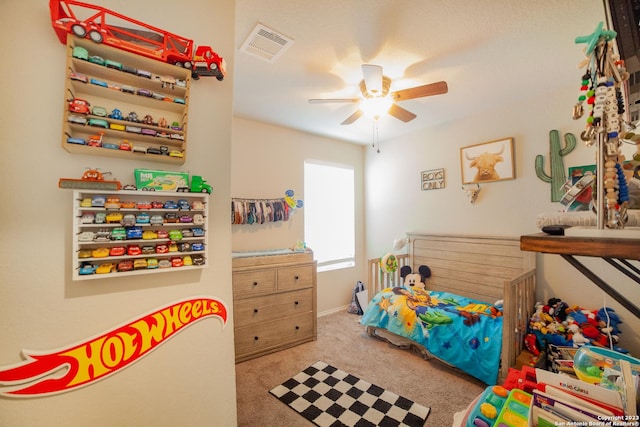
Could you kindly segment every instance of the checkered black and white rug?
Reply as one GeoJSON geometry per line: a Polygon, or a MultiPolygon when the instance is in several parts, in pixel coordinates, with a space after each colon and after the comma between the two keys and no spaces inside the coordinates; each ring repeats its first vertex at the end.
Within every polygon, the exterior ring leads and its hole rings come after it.
{"type": "Polygon", "coordinates": [[[271,394],[313,423],[321,427],[353,426],[357,427],[392,426],[400,426],[423,427],[431,409],[361,379],[323,362],[319,361],[270,391],[271,394]]]}

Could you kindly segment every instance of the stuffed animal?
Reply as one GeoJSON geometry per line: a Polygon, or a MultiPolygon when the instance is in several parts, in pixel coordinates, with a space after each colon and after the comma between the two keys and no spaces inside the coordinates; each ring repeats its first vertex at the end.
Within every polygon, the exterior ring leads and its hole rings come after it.
{"type": "Polygon", "coordinates": [[[418,268],[418,273],[413,273],[411,266],[403,266],[400,271],[400,275],[403,279],[403,284],[405,287],[410,289],[414,287],[420,289],[425,290],[425,286],[424,281],[431,276],[431,272],[428,266],[423,265],[418,268]]]}

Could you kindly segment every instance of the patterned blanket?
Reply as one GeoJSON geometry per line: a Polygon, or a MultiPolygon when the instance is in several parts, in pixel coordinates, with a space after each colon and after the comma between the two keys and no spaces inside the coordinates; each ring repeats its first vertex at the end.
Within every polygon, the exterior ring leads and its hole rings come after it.
{"type": "Polygon", "coordinates": [[[502,342],[502,312],[493,305],[446,292],[428,291],[418,288],[395,287],[385,289],[374,296],[363,315],[361,324],[385,329],[397,335],[402,336],[422,345],[433,355],[479,379],[489,385],[496,384],[499,367],[502,342]]]}

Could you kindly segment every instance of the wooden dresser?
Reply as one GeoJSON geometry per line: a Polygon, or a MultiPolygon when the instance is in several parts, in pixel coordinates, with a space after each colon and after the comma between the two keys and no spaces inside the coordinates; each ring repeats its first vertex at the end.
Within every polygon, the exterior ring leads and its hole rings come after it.
{"type": "Polygon", "coordinates": [[[233,270],[233,303],[236,363],[311,341],[317,338],[316,288],[317,278],[317,263],[313,258],[313,251],[307,251],[303,253],[246,257],[234,257],[232,262],[233,270]]]}

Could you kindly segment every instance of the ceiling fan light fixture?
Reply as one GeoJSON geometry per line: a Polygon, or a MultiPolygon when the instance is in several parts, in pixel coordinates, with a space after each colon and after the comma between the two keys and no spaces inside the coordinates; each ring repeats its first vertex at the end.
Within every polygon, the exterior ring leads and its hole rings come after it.
{"type": "Polygon", "coordinates": [[[376,120],[388,112],[391,107],[393,101],[390,97],[386,96],[384,97],[371,97],[363,99],[360,108],[364,114],[366,116],[376,120]]]}

